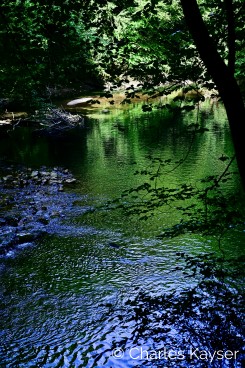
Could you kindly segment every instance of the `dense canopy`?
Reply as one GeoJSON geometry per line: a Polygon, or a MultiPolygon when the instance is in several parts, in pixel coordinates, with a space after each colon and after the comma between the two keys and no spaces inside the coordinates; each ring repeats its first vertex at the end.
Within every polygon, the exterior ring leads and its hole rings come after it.
{"type": "MultiPolygon", "coordinates": [[[[168,1],[148,0],[122,1],[51,1],[24,0],[26,1],[3,1],[1,8],[0,38],[1,62],[0,86],[2,96],[13,97],[24,97],[47,92],[47,88],[62,87],[81,89],[85,83],[100,86],[107,80],[119,81],[119,77],[133,77],[137,80],[154,86],[168,82],[179,83],[188,80],[201,83],[211,87],[210,78],[187,27],[180,0],[168,1]]],[[[243,53],[244,45],[244,2],[240,0],[232,1],[197,1],[206,25],[221,57],[235,69],[235,76],[242,80],[245,62],[243,53]],[[232,16],[228,17],[229,3],[233,3],[232,16]]]]}
{"type": "MultiPolygon", "coordinates": [[[[244,76],[245,60],[243,52],[245,39],[243,22],[245,9],[243,0],[208,1],[204,0],[195,1],[176,0],[94,1],[59,1],[18,0],[3,2],[1,9],[0,38],[0,77],[1,99],[6,98],[27,105],[35,105],[40,98],[47,99],[62,92],[77,94],[92,89],[101,90],[105,85],[111,89],[121,86],[123,81],[135,81],[154,96],[157,86],[162,88],[156,92],[165,95],[182,86],[184,94],[188,89],[204,87],[210,89],[215,87],[224,103],[229,121],[240,173],[245,187],[245,179],[243,139],[245,128],[241,121],[245,119],[245,112],[241,92],[238,85],[244,85],[244,76]]],[[[127,98],[134,97],[135,83],[127,93],[127,98]]],[[[151,110],[146,106],[145,111],[151,110]]]]}

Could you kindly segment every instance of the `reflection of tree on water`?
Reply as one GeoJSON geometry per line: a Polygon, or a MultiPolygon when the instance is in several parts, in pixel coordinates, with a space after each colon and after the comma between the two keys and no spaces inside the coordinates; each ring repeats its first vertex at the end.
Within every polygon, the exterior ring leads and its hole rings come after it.
{"type": "Polygon", "coordinates": [[[137,296],[126,301],[125,306],[127,313],[115,331],[115,335],[119,335],[124,324],[130,326],[131,334],[130,341],[126,339],[117,341],[117,345],[124,350],[134,347],[138,347],[137,353],[141,352],[139,347],[144,346],[144,354],[137,354],[141,359],[139,366],[170,367],[228,367],[241,367],[244,360],[243,345],[244,328],[242,324],[245,298],[243,293],[232,288],[227,281],[231,277],[239,283],[237,290],[241,289],[244,269],[241,263],[245,260],[241,257],[228,261],[209,255],[193,257],[180,253],[180,259],[184,260],[183,269],[183,277],[193,286],[181,292],[154,296],[150,293],[139,292],[137,296]],[[153,354],[160,351],[166,353],[159,359],[153,354]],[[173,358],[173,351],[177,355],[181,353],[178,357],[173,358]],[[194,281],[193,277],[198,277],[198,282],[194,281]]]}
{"type": "MultiPolygon", "coordinates": [[[[137,346],[146,345],[149,351],[158,351],[162,346],[166,346],[170,349],[184,351],[186,359],[177,362],[179,367],[240,367],[244,358],[242,351],[244,331],[241,322],[244,315],[243,305],[245,300],[241,280],[244,275],[243,263],[245,258],[237,255],[231,260],[227,259],[222,243],[230,231],[242,231],[244,226],[244,212],[243,199],[240,193],[235,194],[230,184],[234,179],[235,175],[233,162],[235,157],[230,159],[223,154],[217,159],[223,164],[223,170],[217,175],[211,175],[199,179],[193,184],[166,185],[168,174],[174,171],[176,167],[183,165],[185,160],[176,161],[149,156],[150,165],[136,171],[135,175],[141,178],[139,185],[124,191],[120,197],[110,202],[111,208],[122,209],[128,216],[137,216],[140,221],[152,219],[161,214],[169,215],[169,212],[177,212],[176,223],[163,230],[159,238],[170,238],[189,233],[195,233],[214,237],[218,242],[219,252],[222,258],[211,255],[200,255],[195,258],[181,254],[186,263],[183,269],[183,277],[189,280],[191,286],[182,292],[162,295],[154,297],[145,292],[141,292],[133,299],[127,300],[126,305],[130,307],[129,317],[125,317],[124,323],[132,322],[132,336],[133,344],[137,346]],[[190,357],[187,352],[191,349],[198,351],[190,357]],[[230,352],[236,352],[236,358],[232,359],[230,352]],[[206,357],[204,352],[210,352],[206,357]],[[218,350],[220,355],[215,354],[218,350]]],[[[160,366],[172,367],[176,366],[176,360],[169,359],[165,361],[154,361],[155,366],[160,366]]],[[[147,358],[141,363],[145,366],[152,366],[147,358]]],[[[128,349],[129,341],[122,341],[123,348],[128,349]]]]}

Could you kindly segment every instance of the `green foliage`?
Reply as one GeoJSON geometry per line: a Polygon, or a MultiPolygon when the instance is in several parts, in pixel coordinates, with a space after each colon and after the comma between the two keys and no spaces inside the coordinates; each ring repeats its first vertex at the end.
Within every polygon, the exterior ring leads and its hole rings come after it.
{"type": "MultiPolygon", "coordinates": [[[[143,87],[148,89],[153,86],[169,83],[178,89],[178,85],[189,79],[195,82],[197,85],[212,89],[214,86],[198,53],[186,26],[181,7],[179,1],[136,1],[116,14],[115,21],[117,28],[114,33],[117,46],[117,63],[121,65],[121,70],[126,77],[128,75],[143,82],[143,87]]],[[[224,2],[213,0],[211,2],[203,1],[199,1],[199,7],[206,24],[218,51],[226,62],[228,62],[229,52],[227,22],[227,15],[224,2]]],[[[233,1],[235,23],[236,71],[236,76],[241,79],[243,68],[244,30],[243,22],[244,16],[244,9],[242,0],[233,1]]]]}
{"type": "MultiPolygon", "coordinates": [[[[182,10],[179,1],[161,1],[157,0],[151,1],[145,1],[123,2],[118,5],[118,1],[111,2],[110,9],[106,11],[108,17],[110,11],[111,26],[106,25],[106,37],[111,40],[106,51],[106,58],[110,59],[109,65],[101,52],[100,58],[101,66],[106,68],[106,72],[113,77],[121,73],[125,76],[129,76],[143,82],[143,87],[147,88],[168,82],[175,83],[180,83],[188,79],[194,81],[200,85],[205,83],[207,87],[213,88],[209,77],[186,27],[182,10]]],[[[199,1],[199,6],[206,24],[219,52],[225,60],[228,60],[228,39],[226,9],[224,3],[216,0],[208,1],[199,1]]],[[[234,4],[236,47],[237,54],[236,65],[236,76],[241,75],[242,61],[242,52],[244,45],[244,37],[243,16],[244,8],[241,0],[235,0],[234,4]]]]}
{"type": "MultiPolygon", "coordinates": [[[[190,79],[197,84],[212,88],[213,86],[186,27],[181,7],[178,0],[169,1],[151,0],[120,1],[116,0],[95,2],[95,1],[56,0],[52,2],[35,0],[15,1],[2,1],[0,21],[0,85],[2,97],[8,97],[31,100],[35,94],[43,96],[48,89],[59,88],[72,88],[80,91],[85,83],[102,86],[103,82],[112,81],[112,88],[118,87],[129,77],[141,81],[144,89],[148,89],[154,86],[164,85],[166,89],[162,93],[178,89],[186,80],[190,79]]],[[[207,1],[201,0],[199,4],[200,9],[218,50],[225,60],[228,58],[228,41],[226,13],[224,7],[224,3],[217,0],[207,1]]],[[[244,9],[242,0],[235,0],[234,4],[236,35],[236,77],[242,79],[244,72],[244,28],[243,23],[244,9]]],[[[126,97],[126,104],[135,91],[131,91],[126,97]]],[[[146,106],[144,111],[150,111],[150,107],[146,106]]]]}
{"type": "Polygon", "coordinates": [[[91,32],[85,29],[85,24],[81,14],[82,2],[69,1],[63,2],[57,0],[51,3],[47,1],[42,2],[28,0],[24,1],[4,1],[1,7],[0,44],[1,59],[0,64],[0,85],[2,95],[15,99],[32,100],[35,94],[40,95],[47,94],[47,88],[53,88],[57,87],[68,88],[81,87],[82,83],[93,81],[99,83],[99,76],[91,56],[90,38],[92,37],[91,32]]]}

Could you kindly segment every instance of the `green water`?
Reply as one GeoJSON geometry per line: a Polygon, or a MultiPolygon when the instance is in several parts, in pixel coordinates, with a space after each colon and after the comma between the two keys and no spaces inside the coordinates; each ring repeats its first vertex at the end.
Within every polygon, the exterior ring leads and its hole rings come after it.
{"type": "MultiPolygon", "coordinates": [[[[63,223],[32,248],[27,248],[13,256],[1,259],[1,311],[1,334],[0,367],[133,367],[138,363],[127,358],[115,362],[109,355],[119,338],[133,341],[133,326],[125,326],[120,322],[127,313],[124,303],[125,298],[134,296],[141,290],[152,295],[183,290],[196,282],[192,279],[186,280],[180,270],[176,252],[195,254],[207,251],[219,252],[217,239],[188,234],[172,239],[161,240],[156,237],[162,229],[180,219],[177,210],[168,207],[159,211],[147,221],[140,221],[138,216],[127,217],[120,211],[98,211],[86,216],[78,215],[74,212],[87,206],[95,206],[117,197],[125,190],[142,183],[142,176],[134,175],[135,171],[153,166],[149,155],[173,160],[162,174],[161,183],[165,186],[177,186],[183,183],[200,185],[200,179],[207,175],[219,174],[227,164],[218,159],[222,154],[232,157],[233,151],[226,115],[221,105],[206,101],[198,115],[196,110],[188,113],[170,112],[161,110],[150,113],[141,113],[140,106],[131,106],[126,109],[112,111],[106,116],[98,111],[90,116],[85,129],[64,140],[56,141],[44,138],[32,139],[30,130],[26,128],[11,133],[9,138],[1,139],[0,157],[9,164],[23,164],[28,167],[51,166],[61,166],[70,169],[78,180],[77,186],[68,190],[64,200],[69,201],[75,196],[73,208],[64,212],[63,223]],[[187,126],[196,123],[198,118],[199,125],[210,130],[195,135],[187,126]],[[174,171],[175,162],[183,158],[184,162],[174,171]],[[118,245],[112,248],[111,243],[118,245]]],[[[222,245],[227,255],[243,253],[244,233],[233,234],[224,238],[222,245]]],[[[235,176],[224,190],[231,193],[239,188],[239,179],[235,176]]],[[[68,210],[72,203],[67,203],[68,210]]]]}

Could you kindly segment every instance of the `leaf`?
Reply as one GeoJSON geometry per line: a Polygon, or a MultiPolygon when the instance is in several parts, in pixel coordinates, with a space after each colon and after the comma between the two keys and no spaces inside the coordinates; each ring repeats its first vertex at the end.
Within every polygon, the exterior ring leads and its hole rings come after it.
{"type": "Polygon", "coordinates": [[[228,160],[229,158],[229,157],[222,154],[221,158],[220,156],[219,159],[219,160],[223,161],[223,162],[228,160]]]}

